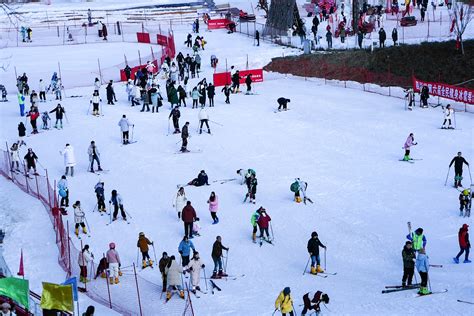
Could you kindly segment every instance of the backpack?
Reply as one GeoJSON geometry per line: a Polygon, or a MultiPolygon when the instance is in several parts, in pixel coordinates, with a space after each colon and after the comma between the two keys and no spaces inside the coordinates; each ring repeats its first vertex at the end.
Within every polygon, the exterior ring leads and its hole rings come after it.
{"type": "Polygon", "coordinates": [[[297,181],[295,181],[295,182],[291,184],[290,189],[290,191],[295,192],[295,193],[299,191],[299,185],[297,181]]]}

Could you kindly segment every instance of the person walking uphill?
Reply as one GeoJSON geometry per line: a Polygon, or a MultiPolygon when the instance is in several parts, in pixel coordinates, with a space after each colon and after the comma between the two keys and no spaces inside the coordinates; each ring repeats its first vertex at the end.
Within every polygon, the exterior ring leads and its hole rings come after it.
{"type": "Polygon", "coordinates": [[[118,194],[117,190],[112,190],[111,195],[111,199],[110,197],[109,204],[113,203],[112,204],[114,205],[113,220],[114,222],[117,218],[119,208],[121,212],[121,215],[124,221],[127,221],[126,217],[126,213],[125,213],[123,204],[123,200],[120,194],[118,194]]]}
{"type": "Polygon", "coordinates": [[[285,316],[287,315],[294,316],[293,305],[293,300],[290,295],[291,291],[289,287],[285,287],[280,293],[277,298],[275,302],[275,311],[280,310],[282,315],[285,316]]]}
{"type": "Polygon", "coordinates": [[[415,251],[419,251],[421,249],[426,247],[427,240],[423,233],[423,229],[421,228],[419,228],[413,232],[412,233],[407,235],[406,238],[411,241],[412,241],[413,247],[413,248],[415,251]]]}
{"type": "Polygon", "coordinates": [[[403,148],[405,150],[405,154],[403,159],[401,160],[405,161],[409,161],[414,159],[410,158],[410,150],[411,146],[413,146],[417,145],[417,142],[414,141],[414,134],[412,133],[410,133],[405,142],[403,148]]]}
{"type": "Polygon", "coordinates": [[[93,254],[89,251],[89,245],[86,244],[83,248],[78,257],[78,263],[80,267],[80,282],[85,283],[89,282],[88,281],[87,276],[88,278],[87,269],[87,268],[89,264],[94,258],[93,254]]]}
{"type": "Polygon", "coordinates": [[[403,271],[404,271],[402,279],[402,285],[403,287],[412,285],[412,281],[414,274],[414,270],[415,266],[416,256],[415,252],[412,247],[412,242],[410,241],[406,241],[405,245],[402,251],[403,265],[403,271]]]}
{"type": "Polygon", "coordinates": [[[189,263],[189,259],[191,250],[192,248],[194,254],[195,248],[193,244],[189,239],[187,236],[184,236],[178,247],[178,252],[180,253],[183,267],[187,265],[189,263]]]}
{"type": "Polygon", "coordinates": [[[119,277],[121,264],[120,257],[118,253],[115,248],[117,248],[116,247],[115,243],[111,242],[109,245],[109,249],[106,254],[107,261],[109,265],[109,280],[110,284],[118,284],[119,282],[119,277]]]}
{"type": "Polygon", "coordinates": [[[213,260],[214,264],[214,268],[213,273],[211,277],[213,279],[218,279],[222,277],[227,277],[228,275],[223,271],[222,260],[222,255],[223,249],[227,251],[230,249],[222,245],[222,241],[221,236],[217,236],[215,241],[213,245],[211,256],[213,260]]]}
{"type": "Polygon", "coordinates": [[[428,256],[427,256],[424,248],[421,248],[418,253],[416,260],[416,267],[420,275],[421,280],[420,287],[418,294],[422,295],[426,295],[431,293],[428,289],[427,284],[428,286],[428,282],[429,260],[428,256]]]}
{"type": "Polygon", "coordinates": [[[468,229],[469,225],[465,224],[462,224],[464,225],[460,228],[458,235],[458,239],[460,248],[460,251],[455,258],[453,258],[454,261],[457,265],[459,262],[459,258],[465,251],[465,259],[462,263],[472,263],[469,259],[469,254],[471,245],[470,245],[468,229]]]}
{"type": "Polygon", "coordinates": [[[311,269],[310,273],[313,274],[322,273],[325,271],[320,267],[320,262],[319,247],[326,249],[326,246],[321,243],[318,237],[318,236],[317,232],[312,232],[311,237],[308,241],[307,245],[307,249],[311,259],[311,269]]]}
{"type": "Polygon", "coordinates": [[[457,156],[452,159],[449,165],[449,169],[454,164],[455,175],[454,180],[454,185],[457,189],[457,187],[462,187],[462,183],[461,182],[463,178],[462,176],[463,172],[463,164],[466,164],[469,168],[469,164],[462,155],[462,152],[458,152],[457,156]]]}
{"type": "Polygon", "coordinates": [[[71,177],[75,176],[74,175],[74,167],[76,164],[74,149],[70,144],[66,144],[65,148],[59,153],[64,157],[65,171],[65,175],[67,176],[69,172],[69,168],[71,171],[71,177]]]}
{"type": "Polygon", "coordinates": [[[192,201],[187,201],[185,206],[182,211],[182,220],[184,223],[184,235],[189,237],[191,239],[193,238],[192,233],[193,222],[197,219],[196,213],[194,208],[192,207],[191,202],[192,201]]]}
{"type": "Polygon", "coordinates": [[[152,267],[153,266],[153,262],[150,258],[149,253],[148,255],[149,249],[148,245],[153,245],[153,242],[152,242],[147,238],[143,232],[139,232],[139,237],[137,242],[137,246],[140,250],[142,254],[142,268],[144,269],[148,266],[152,267]]]}
{"type": "Polygon", "coordinates": [[[129,144],[129,132],[130,126],[134,127],[134,124],[130,123],[131,122],[127,119],[125,114],[124,114],[118,124],[122,133],[122,141],[123,145],[129,144]]]}

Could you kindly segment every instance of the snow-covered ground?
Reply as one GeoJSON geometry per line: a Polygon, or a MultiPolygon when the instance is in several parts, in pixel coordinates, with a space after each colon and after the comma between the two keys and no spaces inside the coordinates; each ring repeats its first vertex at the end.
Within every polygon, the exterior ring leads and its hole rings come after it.
{"type": "MultiPolygon", "coordinates": [[[[458,251],[457,232],[463,223],[471,224],[473,220],[458,217],[458,191],[444,183],[449,162],[459,150],[470,163],[474,160],[473,114],[456,112],[457,131],[439,130],[442,120],[441,108],[405,112],[402,100],[354,90],[321,85],[295,77],[264,73],[265,82],[254,85],[257,95],[231,95],[231,105],[224,104],[224,95],[217,88],[216,107],[209,110],[210,119],[223,125],[211,124],[213,135],[197,135],[198,110],[182,107],[180,123],[191,122],[189,149],[203,149],[200,154],[177,155],[179,136],[167,136],[169,108],[168,103],[157,113],[142,113],[128,105],[123,85],[115,83],[117,105],[102,105],[104,117],[86,116],[98,55],[103,56],[108,67],[122,62],[123,54],[137,49],[137,44],[122,43],[48,47],[25,47],[12,50],[18,72],[26,72],[35,85],[39,77],[49,78],[59,58],[68,82],[90,82],[90,87],[69,89],[66,94],[83,96],[63,99],[69,121],[61,131],[55,129],[25,138],[28,146],[33,148],[53,179],[59,179],[64,172],[63,159],[58,153],[67,142],[74,146],[78,163],[75,176],[69,179],[71,203],[80,199],[91,227],[91,238],[83,237],[95,254],[105,252],[109,242],[115,241],[125,267],[136,261],[138,232],[143,231],[155,244],[157,258],[164,251],[178,256],[177,248],[184,229],[172,206],[177,184],[187,183],[204,168],[210,177],[211,186],[184,188],[200,218],[202,236],[192,240],[205,263],[208,278],[213,267],[210,255],[215,237],[221,234],[224,245],[229,246],[228,274],[245,276],[236,280],[216,281],[223,291],[192,299],[196,315],[271,315],[276,296],[286,286],[290,286],[297,311],[301,313],[302,295],[309,291],[321,290],[329,294],[331,301],[324,313],[339,315],[465,315],[473,312],[471,306],[457,303],[456,299],[473,300],[473,265],[453,265],[452,258],[458,251]],[[401,252],[407,232],[406,221],[411,221],[414,228],[423,227],[428,240],[427,251],[432,263],[445,266],[430,272],[433,291],[448,289],[448,293],[417,299],[413,290],[392,294],[379,294],[385,285],[400,284],[402,274],[401,252]],[[96,201],[93,187],[100,178],[104,181],[107,194],[113,189],[118,189],[131,216],[130,226],[120,220],[107,227],[108,218],[92,212],[96,201]],[[302,274],[307,258],[306,243],[314,229],[327,247],[327,270],[338,274],[324,278],[302,274]],[[250,215],[260,206],[264,206],[272,218],[275,245],[251,243],[250,215]],[[259,182],[256,205],[242,203],[246,190],[235,181],[222,184],[213,180],[234,178],[239,168],[254,168],[259,182]],[[296,176],[309,182],[308,193],[316,204],[306,205],[293,203],[289,187],[296,176]],[[87,172],[87,148],[91,140],[95,141],[101,153],[102,166],[111,172],[98,176],[87,172]],[[117,123],[123,113],[134,123],[135,144],[121,147],[117,123]],[[403,155],[402,145],[411,131],[419,145],[413,148],[412,157],[424,159],[411,164],[398,161],[403,155]],[[212,225],[206,202],[212,190],[220,197],[219,224],[212,225]],[[274,113],[277,97],[291,98],[288,112],[274,113]]],[[[57,264],[57,251],[49,218],[40,203],[2,180],[0,200],[9,231],[6,241],[6,260],[16,270],[22,246],[33,289],[40,291],[42,281],[62,282],[65,276],[57,264]]],[[[261,67],[273,57],[296,52],[264,43],[258,48],[253,46],[253,39],[220,31],[203,32],[208,44],[201,54],[204,68],[201,76],[211,81],[210,54],[216,54],[220,60],[217,71],[225,70],[225,63],[245,69],[248,54],[249,68],[261,67]]],[[[158,287],[149,282],[160,284],[159,269],[139,271],[145,315],[165,313],[158,287]]],[[[1,141],[15,142],[19,117],[15,95],[9,95],[11,101],[0,106],[1,141]]],[[[113,299],[137,312],[132,276],[125,275],[120,284],[112,287],[113,299]]],[[[183,45],[185,30],[176,30],[177,52],[190,53],[183,45]]],[[[52,110],[57,102],[48,94],[49,102],[39,104],[40,111],[52,110]]],[[[10,67],[4,75],[9,86],[13,84],[14,70],[10,67]]],[[[100,290],[100,284],[92,281],[91,286],[100,290]]],[[[470,184],[466,169],[464,185],[470,184]]],[[[179,303],[175,297],[166,306],[179,303]]],[[[105,89],[101,89],[101,98],[105,101],[105,89]]],[[[72,208],[68,220],[73,222],[72,208]]],[[[77,248],[81,243],[73,236],[77,248]]]]}

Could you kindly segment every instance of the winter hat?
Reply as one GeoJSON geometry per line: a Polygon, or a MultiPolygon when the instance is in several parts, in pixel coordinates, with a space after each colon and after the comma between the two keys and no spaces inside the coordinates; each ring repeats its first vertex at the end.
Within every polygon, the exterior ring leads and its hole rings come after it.
{"type": "Polygon", "coordinates": [[[283,290],[283,294],[285,295],[289,295],[291,291],[289,287],[285,287],[283,290]]]}
{"type": "Polygon", "coordinates": [[[463,224],[462,228],[466,230],[468,230],[466,229],[470,226],[467,224],[463,224]]]}
{"type": "Polygon", "coordinates": [[[423,229],[422,228],[418,228],[415,232],[416,234],[421,235],[423,233],[423,229]]]}
{"type": "Polygon", "coordinates": [[[163,252],[162,256],[165,257],[163,256],[168,256],[167,252],[163,252]]]}
{"type": "Polygon", "coordinates": [[[110,243],[109,244],[109,248],[111,249],[115,249],[115,244],[116,243],[112,242],[110,243]]]}
{"type": "Polygon", "coordinates": [[[413,243],[410,241],[406,241],[405,245],[408,245],[413,243]]]}
{"type": "Polygon", "coordinates": [[[145,235],[142,231],[141,233],[140,231],[139,236],[145,236],[145,235]]]}
{"type": "Polygon", "coordinates": [[[313,231],[311,235],[312,238],[317,237],[318,237],[318,233],[315,231],[313,231]]]}
{"type": "Polygon", "coordinates": [[[10,309],[11,307],[12,306],[8,303],[6,302],[1,305],[2,309],[10,309]]]}

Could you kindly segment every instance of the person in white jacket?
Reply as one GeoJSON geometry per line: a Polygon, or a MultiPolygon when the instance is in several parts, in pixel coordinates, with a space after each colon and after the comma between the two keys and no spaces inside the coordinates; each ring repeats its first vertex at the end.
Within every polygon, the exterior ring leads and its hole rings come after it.
{"type": "Polygon", "coordinates": [[[124,114],[118,124],[122,133],[122,141],[124,145],[127,144],[129,144],[129,129],[131,125],[133,127],[134,125],[130,123],[125,114],[124,114]]]}
{"type": "Polygon", "coordinates": [[[98,116],[100,115],[99,108],[99,103],[103,101],[101,99],[99,96],[99,91],[95,89],[89,103],[93,105],[93,109],[92,113],[94,116],[98,116]]]}
{"type": "Polygon", "coordinates": [[[41,80],[40,78],[38,87],[40,102],[46,102],[46,89],[45,85],[42,78],[41,80]]]}
{"type": "Polygon", "coordinates": [[[11,161],[11,171],[14,172],[12,171],[20,172],[19,166],[20,160],[18,143],[13,143],[13,144],[10,149],[11,161]],[[16,164],[16,169],[15,167],[16,164]]]}
{"type": "Polygon", "coordinates": [[[65,175],[68,175],[69,171],[70,168],[71,170],[71,177],[74,176],[74,167],[76,164],[74,149],[70,144],[66,144],[66,145],[63,151],[60,151],[60,154],[64,157],[65,171],[65,175]]]}
{"type": "Polygon", "coordinates": [[[200,134],[202,134],[202,128],[204,124],[205,124],[208,130],[208,133],[211,134],[211,133],[208,121],[209,121],[209,115],[204,106],[202,106],[200,111],[198,115],[200,123],[200,134]]]}
{"type": "Polygon", "coordinates": [[[96,77],[94,83],[94,91],[98,91],[99,92],[101,86],[101,82],[100,82],[99,78],[96,77]]]}
{"type": "Polygon", "coordinates": [[[80,201],[76,201],[73,205],[74,213],[75,229],[75,233],[79,238],[79,226],[81,226],[84,234],[87,234],[87,231],[85,223],[84,224],[85,218],[85,214],[82,210],[81,208],[80,201]]]}
{"type": "Polygon", "coordinates": [[[183,289],[181,285],[182,284],[182,280],[181,276],[183,272],[183,269],[180,264],[177,263],[174,255],[172,255],[168,264],[165,268],[165,273],[167,277],[167,285],[168,287],[166,297],[167,302],[171,298],[172,294],[172,291],[179,291],[179,296],[184,299],[184,293],[183,289]]]}
{"type": "Polygon", "coordinates": [[[196,290],[201,291],[199,284],[200,284],[200,279],[201,269],[205,269],[205,265],[201,262],[198,252],[194,252],[193,257],[186,267],[184,267],[184,270],[190,272],[191,276],[192,292],[196,294],[196,290]]]}
{"type": "Polygon", "coordinates": [[[176,211],[178,214],[178,219],[182,218],[181,217],[181,213],[183,209],[186,205],[187,200],[186,195],[184,189],[184,187],[180,187],[176,195],[175,202],[173,205],[176,209],[176,211]]]}
{"type": "Polygon", "coordinates": [[[93,255],[90,251],[89,249],[89,245],[86,244],[81,251],[78,256],[78,262],[80,269],[80,282],[84,283],[88,282],[87,278],[88,274],[87,268],[89,263],[93,260],[94,256],[93,255]]]}
{"type": "Polygon", "coordinates": [[[450,104],[448,104],[445,109],[444,112],[444,121],[441,128],[444,129],[453,129],[455,128],[451,125],[452,119],[452,118],[454,115],[454,110],[452,109],[450,104]],[[448,123],[448,125],[446,128],[446,123],[448,123]]]}

